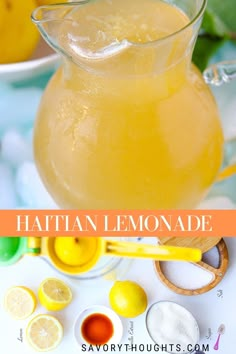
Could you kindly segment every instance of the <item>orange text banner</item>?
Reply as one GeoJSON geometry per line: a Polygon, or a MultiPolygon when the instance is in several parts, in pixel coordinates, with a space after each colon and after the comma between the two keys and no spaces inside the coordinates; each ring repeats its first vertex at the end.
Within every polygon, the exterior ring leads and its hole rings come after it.
{"type": "Polygon", "coordinates": [[[132,237],[143,236],[168,236],[191,237],[195,236],[218,237],[236,237],[236,210],[183,210],[179,211],[175,210],[142,211],[116,210],[85,210],[81,211],[73,210],[0,210],[0,236],[33,236],[40,237],[71,236],[127,236],[132,237]]]}

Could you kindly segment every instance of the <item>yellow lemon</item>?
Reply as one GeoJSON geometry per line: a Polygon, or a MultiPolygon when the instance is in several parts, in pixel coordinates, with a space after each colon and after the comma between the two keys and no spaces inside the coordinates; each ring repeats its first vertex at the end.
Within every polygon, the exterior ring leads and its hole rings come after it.
{"type": "Polygon", "coordinates": [[[60,261],[67,265],[74,266],[81,266],[89,262],[93,257],[96,252],[97,247],[97,243],[95,238],[85,237],[58,237],[55,241],[54,248],[55,246],[55,252],[60,261]]]}
{"type": "Polygon", "coordinates": [[[30,316],[34,311],[35,310],[37,301],[36,302],[36,297],[32,290],[22,286],[16,286],[9,289],[8,289],[5,295],[4,300],[4,306],[7,312],[14,318],[18,320],[21,320],[26,318],[30,316]]]}
{"type": "Polygon", "coordinates": [[[34,51],[38,43],[40,36],[38,30],[32,22],[30,17],[32,12],[38,6],[35,0],[20,1],[18,0],[1,0],[0,5],[0,64],[10,63],[24,61],[30,58],[34,51]]]}
{"type": "Polygon", "coordinates": [[[115,312],[121,316],[125,317],[130,318],[136,317],[141,314],[146,310],[147,306],[147,296],[144,290],[141,286],[134,282],[130,281],[116,281],[112,287],[109,294],[109,298],[110,304],[112,308],[115,312]]]}
{"type": "Polygon", "coordinates": [[[45,352],[52,350],[57,347],[60,343],[63,337],[63,328],[60,322],[54,317],[50,315],[38,315],[30,321],[27,327],[26,332],[26,337],[30,345],[37,351],[45,352]]]}
{"type": "Polygon", "coordinates": [[[54,278],[50,278],[46,279],[41,283],[39,287],[38,294],[40,302],[47,310],[52,311],[59,311],[63,309],[67,306],[69,305],[72,300],[72,293],[70,288],[62,281],[58,279],[54,278]]]}

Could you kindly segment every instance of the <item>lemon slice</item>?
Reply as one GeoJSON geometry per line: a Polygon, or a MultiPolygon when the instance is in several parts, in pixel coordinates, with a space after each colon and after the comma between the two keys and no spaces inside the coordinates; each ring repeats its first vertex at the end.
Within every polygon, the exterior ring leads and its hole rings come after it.
{"type": "Polygon", "coordinates": [[[31,315],[34,311],[36,307],[36,303],[37,303],[35,294],[29,289],[25,287],[21,286],[16,286],[9,289],[8,289],[5,295],[4,300],[4,306],[8,313],[9,312],[12,317],[19,320],[25,319],[31,315]]]}
{"type": "Polygon", "coordinates": [[[62,281],[58,279],[54,278],[48,278],[43,281],[40,285],[38,293],[39,298],[40,302],[47,310],[52,311],[59,311],[63,309],[67,306],[69,305],[72,300],[72,293],[70,288],[62,281]]]}
{"type": "Polygon", "coordinates": [[[58,346],[61,341],[63,337],[63,328],[60,322],[54,317],[50,315],[38,315],[31,320],[27,327],[26,332],[26,337],[29,343],[35,350],[43,352],[52,350],[58,346]]]}

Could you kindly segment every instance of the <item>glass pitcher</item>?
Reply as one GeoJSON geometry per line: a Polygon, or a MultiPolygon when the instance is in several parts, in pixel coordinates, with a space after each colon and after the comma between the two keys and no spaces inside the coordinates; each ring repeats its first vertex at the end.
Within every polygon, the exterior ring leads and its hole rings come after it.
{"type": "Polygon", "coordinates": [[[206,0],[82,0],[72,3],[43,6],[34,11],[32,18],[44,38],[62,57],[62,64],[49,83],[43,96],[36,121],[34,139],[35,159],[40,175],[48,190],[60,207],[71,209],[168,209],[194,208],[206,195],[211,185],[218,179],[223,157],[223,134],[216,103],[201,74],[190,61],[206,5],[206,0]]]}

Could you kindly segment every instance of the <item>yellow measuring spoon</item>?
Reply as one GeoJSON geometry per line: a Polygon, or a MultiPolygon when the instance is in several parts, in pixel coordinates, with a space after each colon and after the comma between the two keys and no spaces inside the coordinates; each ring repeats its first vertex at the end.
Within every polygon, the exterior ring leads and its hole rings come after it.
{"type": "Polygon", "coordinates": [[[135,258],[143,258],[164,261],[177,261],[200,262],[202,254],[200,249],[195,248],[191,248],[167,246],[150,245],[131,242],[115,241],[99,237],[58,237],[56,238],[44,238],[42,244],[42,250],[41,254],[47,255],[56,269],[67,274],[73,275],[77,275],[91,270],[102,256],[113,256],[135,258]]]}

